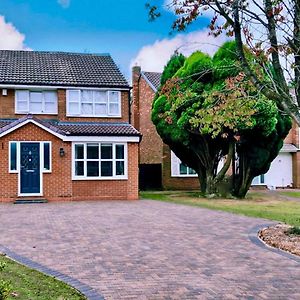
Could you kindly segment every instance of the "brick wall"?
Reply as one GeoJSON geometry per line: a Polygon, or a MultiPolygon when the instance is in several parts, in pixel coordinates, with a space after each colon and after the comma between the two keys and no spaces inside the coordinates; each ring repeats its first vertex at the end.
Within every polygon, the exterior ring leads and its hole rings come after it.
{"type": "Polygon", "coordinates": [[[171,152],[169,147],[165,144],[163,146],[163,164],[162,173],[163,189],[170,190],[188,190],[199,189],[200,187],[198,177],[172,177],[171,174],[171,152]]]}
{"type": "Polygon", "coordinates": [[[137,72],[141,69],[135,69],[136,67],[133,70],[133,113],[134,117],[133,122],[134,126],[141,132],[143,136],[142,140],[140,144],[140,164],[162,164],[162,146],[163,144],[161,139],[157,132],[155,127],[151,120],[151,113],[152,105],[155,94],[153,90],[148,84],[143,77],[139,77],[137,72]]]}
{"type": "Polygon", "coordinates": [[[127,199],[133,200],[138,198],[138,154],[138,143],[128,143],[128,180],[115,180],[105,181],[101,180],[93,181],[71,181],[71,142],[64,142],[33,124],[27,124],[0,139],[0,153],[1,157],[0,164],[0,201],[14,201],[18,196],[18,174],[13,174],[9,173],[8,157],[9,145],[9,141],[52,141],[52,173],[43,173],[43,197],[50,201],[75,200],[127,199]],[[65,151],[65,156],[60,158],[59,150],[62,146],[65,151]]]}
{"type": "MultiPolygon", "coordinates": [[[[121,91],[121,107],[122,113],[121,117],[115,118],[103,118],[95,117],[91,118],[79,117],[66,117],[66,90],[62,89],[57,90],[58,98],[58,115],[34,115],[40,118],[57,119],[65,121],[82,121],[82,122],[86,121],[109,122],[129,122],[129,96],[128,91],[121,91]]],[[[0,108],[1,118],[19,118],[25,115],[20,114],[15,114],[15,91],[12,89],[8,89],[8,95],[3,97],[1,92],[0,95],[0,108]]]]}

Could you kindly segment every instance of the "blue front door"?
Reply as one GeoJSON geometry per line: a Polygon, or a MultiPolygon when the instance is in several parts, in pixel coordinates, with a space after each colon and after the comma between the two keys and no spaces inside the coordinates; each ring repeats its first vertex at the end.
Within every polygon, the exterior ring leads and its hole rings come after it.
{"type": "Polygon", "coordinates": [[[21,143],[20,150],[21,153],[20,162],[21,169],[20,174],[20,188],[21,194],[35,194],[40,193],[40,143],[21,143]]]}

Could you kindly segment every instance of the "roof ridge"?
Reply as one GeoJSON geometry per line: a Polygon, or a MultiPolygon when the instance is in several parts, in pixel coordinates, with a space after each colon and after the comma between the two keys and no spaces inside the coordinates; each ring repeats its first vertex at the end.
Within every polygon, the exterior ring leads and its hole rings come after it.
{"type": "Polygon", "coordinates": [[[111,54],[106,52],[104,53],[89,53],[81,52],[57,51],[39,50],[23,50],[25,49],[17,50],[5,49],[1,49],[0,51],[3,52],[18,52],[31,53],[50,54],[57,54],[76,55],[80,55],[85,56],[83,55],[92,56],[107,56],[111,57],[111,54]]]}

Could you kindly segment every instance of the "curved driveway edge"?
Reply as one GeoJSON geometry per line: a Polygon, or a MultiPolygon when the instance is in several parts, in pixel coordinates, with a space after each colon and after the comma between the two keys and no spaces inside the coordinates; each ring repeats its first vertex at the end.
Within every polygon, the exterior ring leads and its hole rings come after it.
{"type": "Polygon", "coordinates": [[[283,256],[286,258],[288,258],[297,262],[300,263],[300,257],[298,257],[298,256],[281,249],[273,247],[264,242],[263,240],[259,238],[258,233],[261,230],[271,226],[275,224],[270,224],[259,225],[252,228],[248,235],[249,239],[255,244],[260,247],[267,250],[283,256]]]}
{"type": "Polygon", "coordinates": [[[0,245],[0,253],[13,260],[32,269],[33,269],[50,276],[67,284],[79,291],[90,300],[104,300],[103,296],[99,294],[96,290],[85,284],[76,279],[57,271],[49,268],[33,261],[12,251],[6,247],[0,245]]]}

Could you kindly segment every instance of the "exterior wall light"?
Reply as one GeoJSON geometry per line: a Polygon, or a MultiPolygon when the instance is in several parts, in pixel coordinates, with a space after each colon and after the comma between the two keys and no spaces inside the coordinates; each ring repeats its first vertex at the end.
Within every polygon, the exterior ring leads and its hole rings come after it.
{"type": "Polygon", "coordinates": [[[65,153],[64,148],[61,147],[59,150],[59,153],[61,157],[65,156],[65,153]]]}

